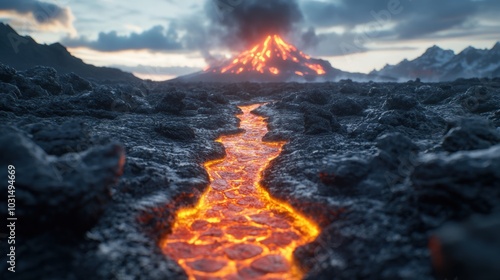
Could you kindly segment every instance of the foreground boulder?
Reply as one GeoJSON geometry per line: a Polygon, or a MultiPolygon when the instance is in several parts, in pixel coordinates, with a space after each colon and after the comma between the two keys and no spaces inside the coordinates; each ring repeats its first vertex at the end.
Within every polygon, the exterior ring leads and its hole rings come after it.
{"type": "Polygon", "coordinates": [[[448,224],[439,229],[434,235],[429,242],[434,268],[439,279],[454,279],[458,276],[464,279],[491,280],[499,279],[500,271],[500,266],[497,264],[500,259],[500,213],[494,215],[485,217],[481,216],[474,217],[466,222],[458,224],[459,223],[448,224]]]}
{"type": "Polygon", "coordinates": [[[455,219],[462,219],[474,213],[489,213],[496,204],[500,193],[500,144],[487,149],[474,151],[464,151],[455,153],[451,155],[435,154],[424,156],[411,175],[410,179],[418,197],[425,221],[432,226],[439,226],[444,220],[455,219]]]}
{"type": "Polygon", "coordinates": [[[482,119],[462,119],[449,124],[449,129],[444,138],[442,144],[443,149],[449,152],[455,152],[463,150],[470,150],[485,149],[497,144],[500,144],[500,133],[489,121],[482,119]]]}
{"type": "MultiPolygon", "coordinates": [[[[3,178],[7,178],[7,168],[10,164],[15,167],[16,177],[15,185],[17,218],[24,221],[19,229],[19,234],[27,233],[31,234],[61,228],[82,232],[88,229],[96,223],[111,198],[111,187],[116,184],[121,174],[124,161],[124,151],[121,146],[115,144],[104,146],[96,147],[80,153],[68,154],[60,158],[55,158],[50,156],[23,133],[12,128],[2,127],[2,131],[7,132],[0,136],[0,151],[1,155],[0,166],[3,178]]],[[[2,207],[2,215],[6,214],[7,207],[2,207]]]]}

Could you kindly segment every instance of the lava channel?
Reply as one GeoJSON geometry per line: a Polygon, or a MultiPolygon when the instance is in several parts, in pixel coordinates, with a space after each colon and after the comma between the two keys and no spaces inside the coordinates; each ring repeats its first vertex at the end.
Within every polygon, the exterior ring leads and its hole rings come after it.
{"type": "Polygon", "coordinates": [[[261,174],[271,160],[279,155],[284,142],[266,143],[261,140],[267,131],[265,118],[249,113],[260,105],[242,106],[241,125],[245,132],[240,134],[220,137],[217,141],[225,146],[227,155],[224,159],[205,163],[205,167],[209,174],[211,183],[195,207],[180,209],[177,213],[171,234],[162,239],[161,246],[163,253],[176,260],[185,271],[190,279],[300,279],[304,274],[292,257],[294,249],[314,240],[320,232],[319,226],[295,210],[288,204],[272,198],[260,184],[261,174]]]}

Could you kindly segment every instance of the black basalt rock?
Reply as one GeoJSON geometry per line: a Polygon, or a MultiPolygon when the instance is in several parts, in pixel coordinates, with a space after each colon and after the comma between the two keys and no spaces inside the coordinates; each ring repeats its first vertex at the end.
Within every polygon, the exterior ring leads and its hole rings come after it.
{"type": "MultiPolygon", "coordinates": [[[[84,232],[97,222],[107,203],[111,200],[110,191],[111,187],[116,184],[121,173],[124,162],[124,149],[118,145],[112,145],[94,148],[84,152],[65,156],[60,158],[51,158],[37,145],[21,132],[8,127],[2,127],[1,130],[5,132],[0,138],[0,147],[2,156],[0,162],[1,172],[6,178],[7,166],[11,165],[15,166],[16,174],[16,216],[25,221],[19,228],[19,234],[33,234],[58,228],[62,230],[69,230],[80,234],[84,232]]],[[[2,207],[2,215],[8,209],[2,207]]]]}
{"type": "Polygon", "coordinates": [[[62,84],[66,84],[70,85],[73,91],[68,93],[70,93],[74,94],[83,92],[90,91],[93,89],[91,83],[88,81],[73,73],[63,75],[59,77],[59,79],[62,84]]]}
{"type": "Polygon", "coordinates": [[[448,155],[437,154],[424,156],[416,166],[414,171],[410,176],[412,185],[419,199],[421,210],[426,216],[424,217],[428,224],[435,226],[451,218],[462,219],[474,213],[489,213],[496,204],[500,193],[500,146],[496,145],[488,149],[472,151],[463,151],[448,155]]]}
{"type": "Polygon", "coordinates": [[[304,116],[304,132],[305,134],[314,135],[326,133],[331,133],[332,131],[331,125],[329,120],[322,117],[318,115],[309,113],[305,113],[304,116]]]}
{"type": "Polygon", "coordinates": [[[500,144],[500,133],[491,123],[483,119],[473,118],[471,119],[461,119],[449,124],[448,131],[444,137],[441,145],[444,150],[450,152],[454,152],[466,150],[470,150],[485,149],[497,144],[500,144]]]}
{"type": "Polygon", "coordinates": [[[493,89],[482,86],[474,86],[469,88],[466,92],[458,97],[458,99],[463,108],[472,113],[483,113],[493,111],[500,109],[500,95],[493,89]]]}
{"type": "Polygon", "coordinates": [[[340,97],[338,98],[333,98],[332,104],[330,110],[330,112],[337,116],[345,116],[360,115],[363,111],[363,106],[358,102],[350,98],[340,97]]]}
{"type": "Polygon", "coordinates": [[[189,141],[195,139],[196,135],[194,131],[190,126],[182,124],[174,123],[162,124],[164,123],[157,123],[154,129],[157,133],[163,136],[173,140],[184,141],[189,141]]]}
{"type": "Polygon", "coordinates": [[[47,154],[60,156],[67,153],[72,153],[81,152],[91,147],[91,142],[87,127],[84,123],[76,121],[68,121],[60,125],[43,124],[42,123],[31,126],[31,132],[33,136],[33,140],[40,146],[42,147],[47,154]]]}
{"type": "Polygon", "coordinates": [[[18,87],[24,99],[34,98],[41,97],[45,97],[49,96],[49,93],[43,88],[39,85],[33,82],[32,80],[21,75],[17,75],[13,77],[13,79],[12,84],[18,87]]]}
{"type": "Polygon", "coordinates": [[[438,229],[433,235],[429,242],[434,268],[439,279],[453,279],[459,276],[465,279],[492,280],[497,279],[500,274],[500,266],[498,266],[498,260],[500,260],[500,213],[496,213],[488,216],[476,216],[462,223],[450,223],[438,229]]]}
{"type": "Polygon", "coordinates": [[[32,82],[37,85],[44,89],[48,92],[53,95],[59,95],[62,91],[62,87],[59,83],[57,75],[57,71],[54,68],[41,66],[38,66],[33,68],[26,70],[23,74],[31,79],[32,82]]]}
{"type": "Polygon", "coordinates": [[[85,98],[88,107],[93,109],[106,110],[111,110],[114,106],[115,102],[114,91],[113,89],[107,86],[100,86],[95,89],[87,96],[85,98]]]}
{"type": "Polygon", "coordinates": [[[408,110],[412,109],[416,106],[418,105],[418,101],[414,98],[412,96],[401,94],[394,94],[396,95],[389,96],[385,102],[384,104],[384,108],[388,110],[408,110]]]}
{"type": "Polygon", "coordinates": [[[157,105],[155,110],[158,112],[166,113],[171,114],[180,114],[183,109],[185,108],[185,103],[184,105],[183,100],[186,96],[186,94],[182,92],[177,91],[173,91],[166,94],[165,95],[157,105]]]}
{"type": "Polygon", "coordinates": [[[14,85],[8,83],[0,82],[0,94],[4,95],[8,95],[15,99],[22,97],[21,93],[19,89],[19,88],[14,85]]]}
{"type": "Polygon", "coordinates": [[[0,63],[0,82],[10,83],[16,74],[16,70],[13,68],[7,65],[0,63]]]}

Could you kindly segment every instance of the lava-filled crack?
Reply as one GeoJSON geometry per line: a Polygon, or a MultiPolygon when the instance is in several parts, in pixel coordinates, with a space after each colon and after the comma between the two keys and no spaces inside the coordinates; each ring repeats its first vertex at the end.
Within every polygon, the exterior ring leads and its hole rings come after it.
{"type": "Polygon", "coordinates": [[[320,231],[316,224],[296,211],[288,204],[272,198],[260,184],[262,172],[273,158],[279,155],[284,142],[265,143],[261,140],[266,132],[266,123],[264,118],[250,113],[259,105],[241,106],[243,113],[240,127],[245,131],[240,134],[221,137],[217,140],[225,146],[227,155],[224,159],[205,163],[205,167],[210,177],[211,184],[195,207],[178,210],[171,234],[162,239],[161,246],[164,253],[177,261],[191,279],[300,279],[303,273],[292,257],[294,249],[314,240],[320,231]]]}

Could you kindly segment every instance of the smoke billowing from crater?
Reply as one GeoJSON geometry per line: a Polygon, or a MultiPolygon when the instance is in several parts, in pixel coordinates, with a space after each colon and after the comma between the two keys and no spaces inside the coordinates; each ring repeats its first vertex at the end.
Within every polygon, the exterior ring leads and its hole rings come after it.
{"type": "Polygon", "coordinates": [[[222,43],[226,46],[233,49],[245,47],[258,42],[269,35],[278,34],[282,35],[291,31],[296,24],[303,20],[303,14],[296,0],[275,0],[271,1],[251,0],[244,0],[239,3],[230,11],[220,13],[219,7],[211,7],[208,11],[210,20],[217,25],[220,32],[222,43]]]}

